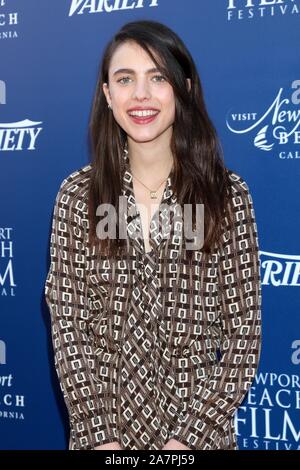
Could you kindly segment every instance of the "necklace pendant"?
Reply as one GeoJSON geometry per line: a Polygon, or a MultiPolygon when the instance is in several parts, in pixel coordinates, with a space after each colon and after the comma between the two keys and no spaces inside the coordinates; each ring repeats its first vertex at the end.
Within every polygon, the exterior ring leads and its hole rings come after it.
{"type": "Polygon", "coordinates": [[[157,193],[154,191],[150,191],[150,195],[151,199],[157,199],[157,193]]]}

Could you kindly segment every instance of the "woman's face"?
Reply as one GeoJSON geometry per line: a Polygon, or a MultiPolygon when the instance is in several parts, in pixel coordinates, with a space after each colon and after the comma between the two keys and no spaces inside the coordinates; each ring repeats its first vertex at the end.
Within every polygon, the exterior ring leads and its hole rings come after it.
{"type": "Polygon", "coordinates": [[[165,136],[168,140],[172,133],[172,127],[175,117],[175,99],[172,86],[166,80],[156,68],[156,66],[146,52],[136,43],[131,41],[124,43],[117,48],[112,58],[109,69],[109,85],[104,83],[103,88],[108,104],[111,106],[115,119],[131,139],[139,143],[152,141],[165,136]],[[119,69],[127,69],[120,72],[119,69]]]}

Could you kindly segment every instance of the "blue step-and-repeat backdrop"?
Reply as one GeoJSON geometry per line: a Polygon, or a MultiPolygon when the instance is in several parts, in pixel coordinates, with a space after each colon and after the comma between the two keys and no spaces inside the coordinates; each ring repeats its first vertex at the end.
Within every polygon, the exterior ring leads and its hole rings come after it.
{"type": "Polygon", "coordinates": [[[236,414],[239,449],[300,450],[300,253],[300,18],[300,0],[0,0],[0,339],[0,449],[67,449],[68,422],[55,371],[49,329],[49,315],[44,298],[44,284],[49,265],[49,238],[54,200],[61,181],[73,171],[88,163],[87,127],[99,64],[104,47],[113,34],[126,22],[136,19],[155,19],[168,25],[180,35],[193,55],[203,84],[208,110],[219,134],[227,166],[247,180],[253,197],[259,234],[262,282],[263,343],[260,366],[250,391],[236,414]]]}

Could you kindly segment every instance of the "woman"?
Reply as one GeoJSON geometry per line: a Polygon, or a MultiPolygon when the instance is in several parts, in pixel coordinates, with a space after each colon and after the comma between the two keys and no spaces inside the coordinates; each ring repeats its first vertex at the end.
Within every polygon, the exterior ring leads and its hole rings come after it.
{"type": "MultiPolygon", "coordinates": [[[[259,360],[261,331],[260,308],[261,299],[257,231],[251,196],[247,185],[241,177],[224,166],[216,133],[207,113],[198,74],[192,58],[180,38],[163,24],[152,21],[136,21],[124,25],[107,46],[103,57],[91,115],[90,132],[93,158],[91,163],[74,172],[63,181],[56,198],[51,237],[51,264],[46,282],[45,293],[51,316],[55,364],[70,418],[70,449],[118,450],[237,449],[233,417],[253,381],[259,360]],[[180,208],[188,204],[204,206],[204,234],[202,245],[189,244],[180,208]]],[[[200,228],[193,209],[191,224],[200,228]]]]}

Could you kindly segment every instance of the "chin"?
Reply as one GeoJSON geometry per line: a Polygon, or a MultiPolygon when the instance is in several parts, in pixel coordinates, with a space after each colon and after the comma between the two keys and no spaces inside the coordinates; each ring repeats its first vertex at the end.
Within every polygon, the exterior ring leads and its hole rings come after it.
{"type": "Polygon", "coordinates": [[[127,132],[127,133],[132,140],[138,143],[149,142],[154,140],[159,137],[160,133],[151,134],[133,133],[127,132]]]}
{"type": "Polygon", "coordinates": [[[171,126],[168,127],[160,130],[152,130],[151,132],[149,128],[148,132],[146,129],[138,131],[133,131],[130,129],[125,129],[125,131],[129,136],[130,138],[136,142],[147,142],[152,141],[162,136],[164,133],[169,132],[171,126]]]}

